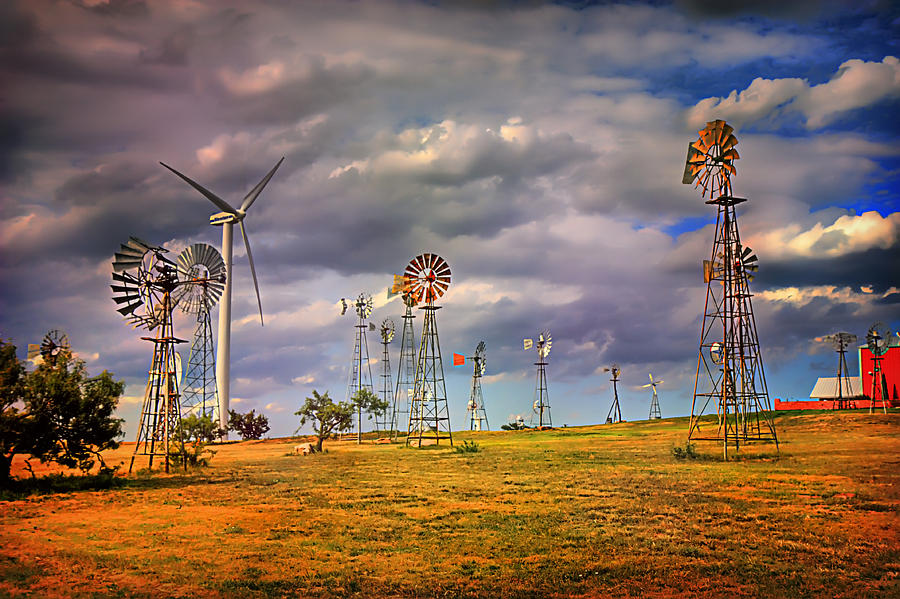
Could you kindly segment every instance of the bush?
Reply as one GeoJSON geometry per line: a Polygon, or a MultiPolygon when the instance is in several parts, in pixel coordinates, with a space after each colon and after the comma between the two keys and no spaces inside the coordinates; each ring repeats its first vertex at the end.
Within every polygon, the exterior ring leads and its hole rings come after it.
{"type": "Polygon", "coordinates": [[[675,458],[680,460],[689,459],[696,459],[700,456],[695,452],[695,448],[694,444],[686,443],[685,447],[676,446],[672,448],[672,453],[675,458]]]}
{"type": "Polygon", "coordinates": [[[479,445],[475,442],[466,440],[461,445],[457,445],[454,449],[456,453],[462,454],[471,453],[478,453],[480,449],[479,445]]]}
{"type": "Polygon", "coordinates": [[[255,415],[255,409],[246,414],[240,414],[233,410],[229,410],[229,417],[228,430],[234,431],[239,433],[243,440],[257,440],[270,430],[269,423],[267,418],[264,414],[255,415]]]}

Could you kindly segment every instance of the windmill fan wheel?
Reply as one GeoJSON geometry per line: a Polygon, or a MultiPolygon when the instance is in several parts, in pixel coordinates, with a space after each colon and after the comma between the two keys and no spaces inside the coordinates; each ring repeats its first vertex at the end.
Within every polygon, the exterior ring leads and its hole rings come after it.
{"type": "MultiPolygon", "coordinates": [[[[117,311],[136,327],[142,327],[152,330],[161,323],[160,316],[163,311],[163,298],[166,291],[170,291],[176,287],[177,279],[176,264],[164,256],[165,248],[152,246],[137,238],[131,237],[127,242],[121,245],[120,251],[115,254],[112,277],[114,282],[111,286],[114,301],[118,306],[117,311]]],[[[175,298],[170,297],[170,308],[175,306],[175,298]]]]}
{"type": "Polygon", "coordinates": [[[50,363],[54,363],[59,355],[64,351],[68,351],[70,346],[67,334],[55,329],[48,332],[44,337],[40,346],[40,354],[44,361],[50,363]]]}
{"type": "Polygon", "coordinates": [[[204,243],[196,243],[186,248],[179,256],[177,260],[177,271],[180,282],[189,284],[181,284],[173,293],[173,298],[185,313],[196,314],[210,310],[219,300],[224,289],[226,274],[225,264],[219,252],[213,247],[204,243]]]}
{"type": "Polygon", "coordinates": [[[740,157],[735,147],[738,143],[731,126],[721,120],[715,120],[707,123],[705,128],[699,131],[699,139],[689,146],[683,183],[693,183],[701,189],[701,196],[713,199],[731,194],[731,176],[737,173],[733,162],[740,157]]]}
{"type": "Polygon", "coordinates": [[[409,294],[415,299],[416,303],[422,303],[431,304],[445,293],[449,286],[451,279],[451,271],[447,262],[437,254],[425,253],[412,259],[405,270],[404,275],[409,283],[409,294]]]}
{"type": "Polygon", "coordinates": [[[373,310],[374,304],[372,296],[362,292],[357,299],[355,305],[358,316],[363,319],[367,319],[371,314],[373,310]]]}
{"type": "Polygon", "coordinates": [[[382,322],[380,332],[383,343],[390,343],[394,337],[394,333],[395,329],[393,320],[389,318],[385,318],[382,322]]]}

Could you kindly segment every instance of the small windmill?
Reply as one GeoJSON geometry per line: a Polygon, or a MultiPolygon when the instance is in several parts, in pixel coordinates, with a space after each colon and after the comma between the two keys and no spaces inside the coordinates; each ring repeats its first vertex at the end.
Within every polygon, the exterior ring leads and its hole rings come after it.
{"type": "Polygon", "coordinates": [[[742,245],[738,229],[736,206],[747,199],[733,197],[731,179],[736,172],[734,164],[740,157],[735,147],[738,143],[731,127],[721,120],[713,120],[698,132],[700,138],[690,143],[682,182],[699,188],[703,197],[709,197],[706,203],[717,207],[717,221],[710,259],[703,262],[703,278],[707,286],[706,301],[703,312],[688,440],[707,440],[721,442],[726,460],[729,446],[737,450],[741,444],[757,441],[778,442],[773,420],[751,299],[749,283],[758,267],[758,259],[750,249],[742,245]],[[712,403],[717,415],[717,429],[709,432],[700,430],[700,418],[712,403]]]}
{"type": "Polygon", "coordinates": [[[851,381],[845,355],[846,353],[846,348],[857,340],[857,336],[853,334],[845,332],[840,332],[821,337],[817,337],[815,341],[826,342],[830,342],[838,355],[838,363],[835,396],[837,399],[833,404],[833,409],[849,409],[853,407],[853,403],[852,398],[854,394],[851,385],[851,381]]]}
{"type": "Polygon", "coordinates": [[[174,337],[172,314],[177,301],[174,293],[180,286],[202,284],[203,278],[180,282],[176,264],[165,256],[168,250],[160,246],[153,246],[132,236],[115,255],[113,263],[113,299],[118,306],[117,311],[134,326],[156,332],[156,337],[141,337],[154,343],[154,353],[145,390],[136,442],[129,468],[130,473],[137,455],[148,455],[150,469],[155,456],[163,458],[167,473],[173,451],[181,455],[186,468],[186,464],[181,427],[181,416],[179,400],[179,361],[174,346],[185,341],[174,337]]]}
{"type": "Polygon", "coordinates": [[[610,372],[611,374],[614,392],[614,400],[608,413],[606,421],[607,424],[618,423],[623,421],[620,408],[619,400],[617,392],[617,382],[621,373],[620,367],[615,362],[611,366],[602,368],[604,372],[610,372]]]}
{"type": "Polygon", "coordinates": [[[255,268],[248,238],[244,225],[244,220],[248,211],[284,160],[283,156],[264,178],[246,194],[237,210],[215,194],[191,179],[162,162],[159,163],[180,178],[204,196],[222,211],[211,216],[209,221],[212,226],[222,226],[222,254],[225,266],[225,283],[222,302],[219,308],[218,327],[218,344],[216,362],[216,377],[219,408],[220,429],[227,429],[230,403],[230,348],[232,287],[233,225],[237,223],[240,229],[251,271],[258,302],[261,326],[263,322],[261,301],[255,268]]]}
{"type": "MultiPolygon", "coordinates": [[[[396,439],[403,424],[408,425],[410,413],[409,409],[415,385],[416,361],[414,322],[415,315],[411,309],[417,304],[415,299],[409,292],[403,292],[403,301],[405,308],[403,323],[397,380],[394,395],[394,403],[391,411],[392,419],[390,428],[393,432],[393,438],[396,439]]],[[[395,293],[402,291],[403,283],[398,285],[395,280],[395,293]]]]}
{"type": "Polygon", "coordinates": [[[664,380],[654,380],[652,373],[648,373],[649,375],[650,383],[648,384],[642,385],[642,388],[652,388],[652,398],[649,413],[649,419],[660,419],[661,415],[658,398],[657,389],[657,385],[662,384],[664,380]]]}
{"type": "Polygon", "coordinates": [[[887,382],[881,364],[882,359],[887,352],[892,334],[885,324],[881,322],[876,322],[869,329],[867,333],[867,349],[871,352],[873,361],[872,379],[869,412],[872,413],[876,403],[876,399],[880,399],[883,412],[886,413],[888,398],[887,382]]]}
{"type": "MultiPolygon", "coordinates": [[[[366,293],[360,293],[353,305],[358,317],[356,327],[355,343],[350,372],[347,394],[347,401],[351,402],[359,390],[364,389],[373,392],[372,376],[368,350],[366,333],[370,326],[367,321],[372,312],[374,303],[371,295],[366,293]]],[[[361,431],[362,427],[361,408],[358,405],[357,438],[357,443],[361,443],[361,431]]],[[[341,299],[344,305],[347,300],[341,299]]],[[[342,314],[347,311],[344,307],[342,314]]],[[[373,330],[375,325],[371,325],[373,330]]]]}
{"type": "Polygon", "coordinates": [[[383,346],[382,363],[382,372],[381,377],[382,381],[381,390],[382,399],[388,407],[389,411],[380,416],[376,416],[376,430],[382,430],[389,431],[392,435],[391,427],[394,421],[394,416],[390,411],[394,405],[394,398],[391,377],[389,346],[394,337],[395,331],[394,321],[389,318],[385,318],[381,324],[380,331],[381,341],[383,346]]]}
{"type": "Polygon", "coordinates": [[[438,445],[443,438],[453,445],[440,345],[436,323],[436,311],[441,308],[434,303],[448,290],[451,279],[451,270],[448,263],[437,254],[425,253],[411,259],[404,272],[403,286],[407,292],[425,313],[416,369],[413,395],[411,400],[406,444],[421,447],[424,440],[432,440],[438,445]]]}
{"type": "Polygon", "coordinates": [[[28,344],[27,351],[27,360],[35,360],[39,355],[45,364],[52,365],[56,364],[57,359],[60,355],[70,351],[70,346],[68,338],[66,334],[56,329],[48,331],[44,336],[40,345],[34,344],[28,344]]]}
{"type": "Polygon", "coordinates": [[[467,413],[471,431],[490,431],[484,404],[481,379],[486,369],[486,354],[484,341],[480,341],[476,347],[474,356],[468,358],[454,354],[454,365],[462,365],[467,358],[473,364],[473,374],[469,400],[467,404],[467,413]],[[458,363],[457,357],[462,358],[458,363]]]}
{"type": "Polygon", "coordinates": [[[188,366],[184,376],[181,405],[183,415],[195,414],[208,417],[216,422],[220,422],[216,390],[214,344],[211,323],[211,310],[221,297],[226,277],[225,264],[219,252],[211,246],[203,243],[197,243],[186,248],[177,258],[177,268],[179,279],[185,282],[196,281],[196,284],[186,284],[179,287],[173,293],[175,303],[186,313],[196,317],[196,325],[189,353],[188,366]]]}
{"type": "Polygon", "coordinates": [[[531,426],[535,426],[535,420],[538,427],[552,426],[546,371],[547,361],[552,345],[552,339],[549,330],[546,329],[540,332],[536,340],[528,338],[523,340],[523,349],[527,351],[534,346],[538,353],[538,361],[533,364],[537,367],[536,376],[536,382],[534,399],[532,405],[532,414],[530,422],[531,426]]]}

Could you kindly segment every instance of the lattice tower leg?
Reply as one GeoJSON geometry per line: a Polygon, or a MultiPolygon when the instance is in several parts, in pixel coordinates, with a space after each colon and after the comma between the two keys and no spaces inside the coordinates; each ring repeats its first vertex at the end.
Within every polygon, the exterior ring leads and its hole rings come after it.
{"type": "Polygon", "coordinates": [[[877,399],[881,399],[881,405],[884,413],[886,414],[887,401],[888,396],[886,380],[881,365],[882,356],[873,355],[873,370],[871,400],[868,413],[872,414],[875,408],[877,399]]]}
{"type": "MultiPolygon", "coordinates": [[[[179,341],[173,336],[171,308],[163,311],[163,322],[157,328],[157,336],[143,338],[154,343],[154,352],[143,401],[138,432],[134,451],[129,466],[129,474],[132,471],[136,457],[140,455],[149,457],[148,468],[152,470],[154,458],[158,456],[164,460],[165,471],[169,473],[169,465],[173,450],[177,452],[186,469],[185,453],[181,430],[181,419],[175,350],[175,344],[179,341]]],[[[168,293],[164,298],[164,305],[169,306],[168,293]]]]}
{"type": "Polygon", "coordinates": [[[552,426],[552,422],[547,381],[546,370],[547,363],[544,359],[540,359],[538,363],[533,363],[537,367],[534,399],[530,425],[539,427],[548,426],[552,426]]]}
{"type": "Polygon", "coordinates": [[[389,343],[383,342],[383,346],[381,383],[381,397],[388,407],[384,413],[376,416],[376,429],[380,431],[388,431],[390,435],[394,417],[392,411],[394,404],[393,387],[391,377],[389,343]]]}
{"type": "Polygon", "coordinates": [[[429,304],[421,308],[425,314],[416,370],[414,389],[411,405],[406,445],[414,444],[421,447],[424,441],[432,440],[438,445],[442,439],[447,439],[453,445],[442,362],[435,313],[440,308],[429,304]]]}
{"type": "MultiPolygon", "coordinates": [[[[363,389],[373,392],[371,368],[369,361],[366,332],[368,328],[364,318],[360,317],[356,326],[355,344],[347,395],[347,401],[351,403],[358,390],[363,389]]],[[[357,421],[356,432],[357,442],[361,444],[362,416],[361,407],[357,407],[357,421]]]]}
{"type": "Polygon", "coordinates": [[[484,403],[481,382],[481,376],[478,371],[479,367],[479,363],[475,363],[475,372],[473,375],[472,386],[468,405],[471,407],[470,412],[470,430],[475,431],[488,431],[490,430],[485,408],[484,403]]]}
{"type": "Polygon", "coordinates": [[[718,205],[717,224],[710,263],[716,267],[709,269],[706,302],[703,314],[688,441],[711,440],[723,443],[723,454],[727,458],[729,444],[738,450],[742,442],[767,441],[778,443],[771,410],[747,277],[740,263],[741,246],[734,205],[745,200],[724,196],[709,202],[718,205]],[[700,430],[700,418],[714,399],[719,422],[715,432],[700,430]],[[720,359],[715,363],[711,351],[716,348],[720,359]]]}
{"type": "Polygon", "coordinates": [[[413,315],[411,306],[407,306],[403,319],[403,326],[397,380],[395,389],[391,428],[394,440],[398,437],[401,427],[409,424],[410,410],[410,399],[414,390],[416,366],[416,359],[413,315]]]}
{"type": "Polygon", "coordinates": [[[612,380],[614,388],[614,400],[607,415],[607,423],[618,423],[622,421],[620,406],[617,391],[617,379],[615,378],[612,380]]]}
{"type": "Polygon", "coordinates": [[[649,414],[649,419],[661,419],[661,414],[658,400],[658,396],[654,388],[652,395],[652,399],[649,414]]]}
{"type": "Polygon", "coordinates": [[[195,414],[208,417],[218,423],[218,399],[216,387],[214,347],[210,314],[208,310],[200,310],[190,350],[187,369],[184,375],[184,381],[182,387],[181,411],[184,416],[195,414]]]}

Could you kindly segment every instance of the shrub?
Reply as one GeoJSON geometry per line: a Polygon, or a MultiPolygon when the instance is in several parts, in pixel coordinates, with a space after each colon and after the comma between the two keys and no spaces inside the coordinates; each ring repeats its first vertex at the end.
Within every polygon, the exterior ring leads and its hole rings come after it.
{"type": "Polygon", "coordinates": [[[469,453],[478,453],[480,450],[480,448],[476,442],[466,440],[461,445],[457,445],[454,449],[456,453],[464,454],[469,453]]]}

